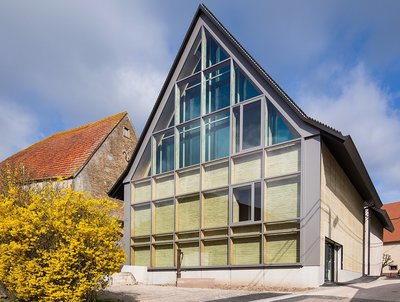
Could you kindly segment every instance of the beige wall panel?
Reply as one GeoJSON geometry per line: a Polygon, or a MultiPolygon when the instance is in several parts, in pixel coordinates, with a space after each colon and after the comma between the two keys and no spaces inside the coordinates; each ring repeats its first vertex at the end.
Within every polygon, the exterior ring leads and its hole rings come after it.
{"type": "Polygon", "coordinates": [[[299,262],[299,234],[287,234],[285,235],[279,235],[267,236],[266,244],[264,251],[265,263],[269,264],[282,263],[295,263],[299,262]]]}
{"type": "Polygon", "coordinates": [[[191,193],[199,191],[200,177],[200,171],[201,170],[197,169],[196,170],[192,170],[184,172],[179,172],[178,175],[177,188],[177,193],[180,194],[184,194],[191,193]]]}
{"type": "Polygon", "coordinates": [[[171,244],[167,245],[156,245],[154,248],[154,254],[155,252],[153,267],[173,267],[174,265],[174,251],[173,246],[174,245],[171,244]]]}
{"type": "Polygon", "coordinates": [[[150,266],[150,247],[146,247],[134,247],[133,250],[133,256],[135,257],[132,257],[133,261],[133,265],[142,266],[150,266]]]}
{"type": "Polygon", "coordinates": [[[233,161],[233,172],[232,183],[238,183],[255,180],[261,178],[261,157],[262,159],[261,153],[252,154],[236,158],[233,161]]]}
{"type": "Polygon", "coordinates": [[[187,197],[179,199],[177,205],[177,217],[176,215],[177,223],[177,231],[182,231],[198,229],[199,227],[199,200],[198,195],[194,197],[187,197]]]}
{"type": "Polygon", "coordinates": [[[143,205],[145,206],[141,206],[133,207],[133,222],[132,220],[133,226],[133,232],[130,234],[133,236],[140,236],[149,235],[150,233],[150,206],[148,205],[143,205]]]}
{"type": "Polygon", "coordinates": [[[228,249],[227,244],[227,240],[220,240],[216,241],[208,241],[204,242],[204,249],[202,253],[202,265],[209,266],[227,265],[227,253],[228,249]]]}
{"type": "Polygon", "coordinates": [[[204,174],[203,175],[203,188],[204,190],[211,189],[228,185],[228,172],[229,174],[228,162],[221,162],[223,163],[219,163],[207,165],[203,167],[204,174]]]}
{"type": "Polygon", "coordinates": [[[228,223],[228,189],[223,191],[208,193],[203,194],[203,206],[202,210],[203,222],[203,228],[209,228],[222,226],[226,226],[228,223]]]}
{"type": "Polygon", "coordinates": [[[193,242],[191,243],[183,243],[179,244],[179,247],[183,253],[182,265],[183,267],[194,266],[198,266],[200,265],[199,260],[199,243],[197,242],[193,242]]]}
{"type": "Polygon", "coordinates": [[[240,265],[241,264],[260,264],[260,237],[256,237],[254,238],[241,238],[233,239],[232,252],[232,264],[240,265]]]}
{"type": "Polygon", "coordinates": [[[155,179],[154,198],[152,199],[159,199],[172,197],[174,194],[174,178],[173,174],[168,176],[157,178],[155,179]]]}
{"type": "Polygon", "coordinates": [[[168,202],[157,203],[155,206],[155,212],[153,233],[156,234],[165,233],[174,231],[174,205],[172,201],[166,201],[168,202]]]}
{"type": "Polygon", "coordinates": [[[300,143],[296,143],[296,144],[285,147],[280,148],[267,151],[266,168],[266,177],[272,177],[298,172],[300,171],[300,163],[301,159],[300,148],[300,143]]]}
{"type": "Polygon", "coordinates": [[[336,161],[326,146],[323,143],[321,157],[321,201],[321,265],[324,266],[325,248],[325,236],[342,245],[344,253],[343,265],[343,269],[349,271],[357,273],[362,273],[363,255],[363,200],[354,187],[340,166],[336,161]]]}
{"type": "Polygon", "coordinates": [[[272,221],[294,219],[299,217],[300,191],[300,177],[295,177],[293,178],[284,179],[272,181],[267,182],[266,200],[265,209],[265,221],[272,221]]]}
{"type": "Polygon", "coordinates": [[[137,203],[141,202],[150,201],[151,199],[151,185],[150,181],[145,181],[147,182],[142,182],[134,184],[133,187],[134,187],[133,194],[133,199],[132,203],[137,203]]]}

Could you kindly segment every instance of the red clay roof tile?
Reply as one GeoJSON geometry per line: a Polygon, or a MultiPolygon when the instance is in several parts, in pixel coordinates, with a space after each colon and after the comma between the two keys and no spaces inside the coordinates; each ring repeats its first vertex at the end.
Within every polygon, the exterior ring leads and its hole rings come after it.
{"type": "Polygon", "coordinates": [[[400,202],[393,202],[395,203],[385,204],[381,207],[386,210],[391,220],[394,227],[394,231],[392,233],[384,229],[384,233],[383,240],[384,243],[400,241],[400,202]]]}
{"type": "Polygon", "coordinates": [[[30,180],[39,180],[52,179],[60,177],[66,179],[72,177],[87,161],[103,141],[127,113],[123,112],[104,119],[79,127],[57,133],[48,137],[13,155],[0,163],[0,168],[8,164],[14,166],[22,164],[27,171],[32,175],[30,180]]]}

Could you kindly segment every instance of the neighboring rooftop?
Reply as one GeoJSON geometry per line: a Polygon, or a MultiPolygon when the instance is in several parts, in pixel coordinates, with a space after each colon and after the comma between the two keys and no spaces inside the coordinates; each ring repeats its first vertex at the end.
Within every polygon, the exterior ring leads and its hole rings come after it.
{"type": "Polygon", "coordinates": [[[386,210],[394,227],[394,231],[392,233],[384,229],[384,237],[383,239],[384,243],[396,242],[400,242],[400,202],[393,202],[395,203],[384,204],[382,208],[386,210]]]}
{"type": "Polygon", "coordinates": [[[117,114],[89,124],[54,134],[9,157],[0,164],[0,168],[7,165],[14,166],[22,165],[29,173],[32,181],[37,181],[61,177],[65,179],[73,177],[82,168],[112,131],[126,115],[126,111],[117,114]]]}

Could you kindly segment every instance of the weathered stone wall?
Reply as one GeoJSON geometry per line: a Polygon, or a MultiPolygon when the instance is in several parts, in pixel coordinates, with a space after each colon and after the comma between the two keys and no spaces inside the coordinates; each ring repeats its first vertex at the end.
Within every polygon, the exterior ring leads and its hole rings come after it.
{"type": "Polygon", "coordinates": [[[85,191],[90,192],[95,197],[106,197],[108,192],[112,187],[125,169],[137,143],[137,138],[133,126],[127,114],[109,135],[79,174],[74,181],[76,190],[85,191]],[[124,137],[124,128],[129,129],[130,137],[124,137]]]}
{"type": "Polygon", "coordinates": [[[325,248],[325,237],[329,238],[343,246],[343,271],[338,264],[338,281],[342,281],[346,278],[356,277],[361,275],[363,271],[363,200],[349,179],[326,146],[322,143],[321,174],[321,265],[324,266],[325,248]]]}

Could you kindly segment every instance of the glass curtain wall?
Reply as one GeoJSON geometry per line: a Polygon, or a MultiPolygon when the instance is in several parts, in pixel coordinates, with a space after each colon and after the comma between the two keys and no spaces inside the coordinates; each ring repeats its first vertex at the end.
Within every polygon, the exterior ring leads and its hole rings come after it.
{"type": "Polygon", "coordinates": [[[261,92],[250,78],[207,31],[203,28],[198,35],[187,59],[156,123],[154,131],[135,172],[132,183],[131,232],[132,240],[131,261],[133,265],[144,265],[153,267],[171,268],[176,265],[176,252],[179,247],[184,254],[183,267],[288,264],[299,263],[299,230],[301,174],[300,168],[301,144],[299,136],[276,108],[261,92]]]}

